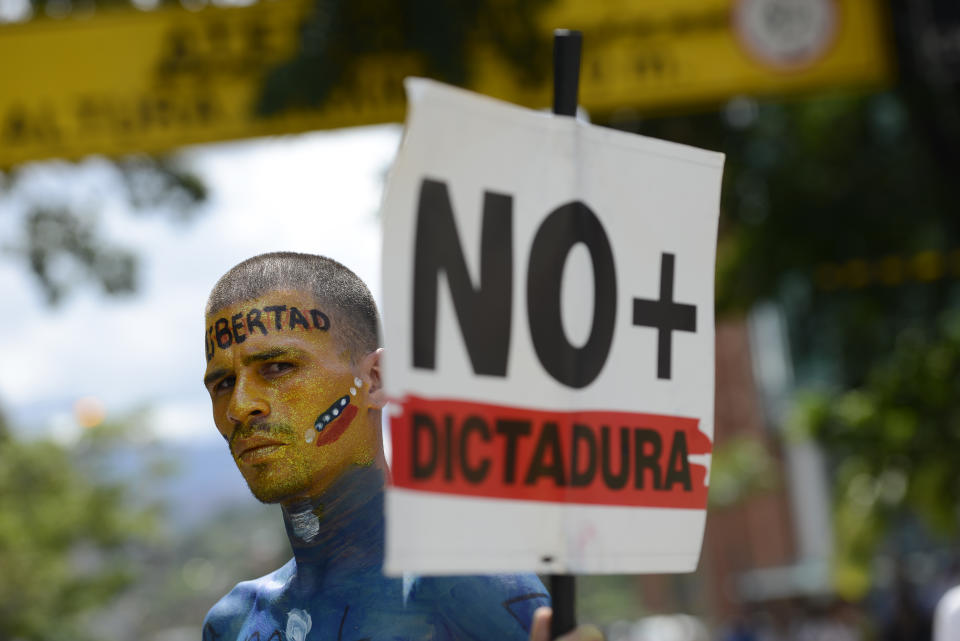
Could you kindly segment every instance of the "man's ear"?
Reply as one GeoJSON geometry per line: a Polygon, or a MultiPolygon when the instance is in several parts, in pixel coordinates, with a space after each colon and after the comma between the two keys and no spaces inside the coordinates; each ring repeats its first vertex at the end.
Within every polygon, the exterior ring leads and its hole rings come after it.
{"type": "Polygon", "coordinates": [[[382,377],[382,365],[381,361],[383,352],[383,347],[378,349],[364,356],[357,365],[357,374],[365,383],[369,384],[368,397],[370,406],[377,409],[382,409],[385,405],[387,400],[382,377]]]}

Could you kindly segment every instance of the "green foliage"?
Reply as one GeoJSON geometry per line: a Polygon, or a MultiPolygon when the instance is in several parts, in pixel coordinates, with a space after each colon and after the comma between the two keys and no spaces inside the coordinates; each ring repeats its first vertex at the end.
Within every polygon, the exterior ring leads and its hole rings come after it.
{"type": "Polygon", "coordinates": [[[373,54],[402,54],[413,51],[420,58],[426,75],[461,86],[469,81],[471,72],[467,54],[479,41],[488,44],[529,82],[540,83],[547,79],[550,68],[551,41],[541,35],[536,23],[537,13],[553,0],[473,0],[469,2],[446,2],[439,0],[405,0],[389,3],[372,0],[317,0],[315,11],[307,20],[300,33],[301,46],[295,58],[268,73],[259,107],[260,113],[271,114],[290,108],[320,106],[335,88],[351,90],[358,75],[358,62],[361,57],[373,54]]]}
{"type": "Polygon", "coordinates": [[[712,453],[710,471],[709,508],[714,509],[727,507],[737,504],[751,496],[774,489],[777,484],[777,464],[762,441],[752,437],[735,437],[719,443],[712,453]]]}
{"type": "Polygon", "coordinates": [[[239,582],[262,576],[280,567],[290,559],[291,553],[278,506],[259,505],[251,496],[248,505],[231,507],[213,513],[192,531],[181,534],[164,549],[164,558],[153,573],[138,584],[140,609],[143,613],[137,632],[138,637],[148,638],[170,626],[172,622],[199,630],[205,614],[216,602],[239,582]]]}
{"type": "MultiPolygon", "coordinates": [[[[607,622],[617,620],[635,620],[644,614],[638,609],[643,600],[638,577],[633,575],[579,575],[577,579],[576,589],[577,593],[577,618],[582,622],[607,622]]],[[[548,580],[544,576],[544,583],[549,586],[548,580]]]]}
{"type": "Polygon", "coordinates": [[[103,447],[85,440],[70,450],[49,440],[22,441],[7,432],[0,446],[0,572],[0,637],[31,640],[84,638],[85,617],[108,603],[130,585],[136,575],[131,551],[145,541],[154,524],[148,511],[128,505],[128,492],[122,485],[99,480],[90,468],[102,461],[103,447]]]}
{"type": "Polygon", "coordinates": [[[870,562],[887,529],[902,515],[916,512],[934,532],[951,537],[960,532],[960,468],[957,464],[960,438],[960,313],[948,310],[928,332],[914,326],[899,332],[893,350],[875,361],[863,385],[831,393],[811,393],[801,399],[794,414],[794,426],[820,440],[837,463],[834,485],[836,530],[838,545],[838,581],[852,594],[869,586],[870,562]]]}

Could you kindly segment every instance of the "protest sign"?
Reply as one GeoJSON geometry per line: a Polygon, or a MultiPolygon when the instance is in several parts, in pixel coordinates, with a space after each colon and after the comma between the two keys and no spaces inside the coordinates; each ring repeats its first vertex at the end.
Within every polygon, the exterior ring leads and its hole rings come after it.
{"type": "Polygon", "coordinates": [[[409,113],[402,147],[392,171],[384,201],[384,269],[385,381],[391,401],[392,483],[387,500],[387,572],[452,573],[506,571],[621,573],[689,571],[696,567],[703,532],[713,430],[714,354],[713,281],[722,155],[530,111],[429,81],[408,79],[409,113]]]}

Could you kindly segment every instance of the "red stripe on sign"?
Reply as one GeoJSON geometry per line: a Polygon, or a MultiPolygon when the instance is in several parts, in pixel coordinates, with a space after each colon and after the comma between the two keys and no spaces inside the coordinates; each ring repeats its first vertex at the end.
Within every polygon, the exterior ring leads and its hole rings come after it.
{"type": "Polygon", "coordinates": [[[402,488],[461,495],[584,504],[704,509],[707,501],[706,466],[689,462],[687,456],[711,453],[711,440],[697,429],[698,419],[665,415],[595,411],[553,412],[449,400],[432,400],[411,396],[399,403],[403,414],[391,417],[393,453],[392,484],[402,488]]]}

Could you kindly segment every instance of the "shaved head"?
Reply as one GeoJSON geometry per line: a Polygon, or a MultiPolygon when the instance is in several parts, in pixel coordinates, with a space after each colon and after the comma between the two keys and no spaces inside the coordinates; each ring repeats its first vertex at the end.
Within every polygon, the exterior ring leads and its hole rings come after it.
{"type": "Polygon", "coordinates": [[[290,252],[273,252],[252,257],[236,265],[220,278],[210,293],[205,312],[208,317],[229,306],[259,297],[273,291],[293,289],[309,293],[334,317],[333,334],[341,347],[349,352],[351,360],[355,361],[379,347],[379,312],[367,286],[353,271],[336,261],[323,256],[290,252]]]}

